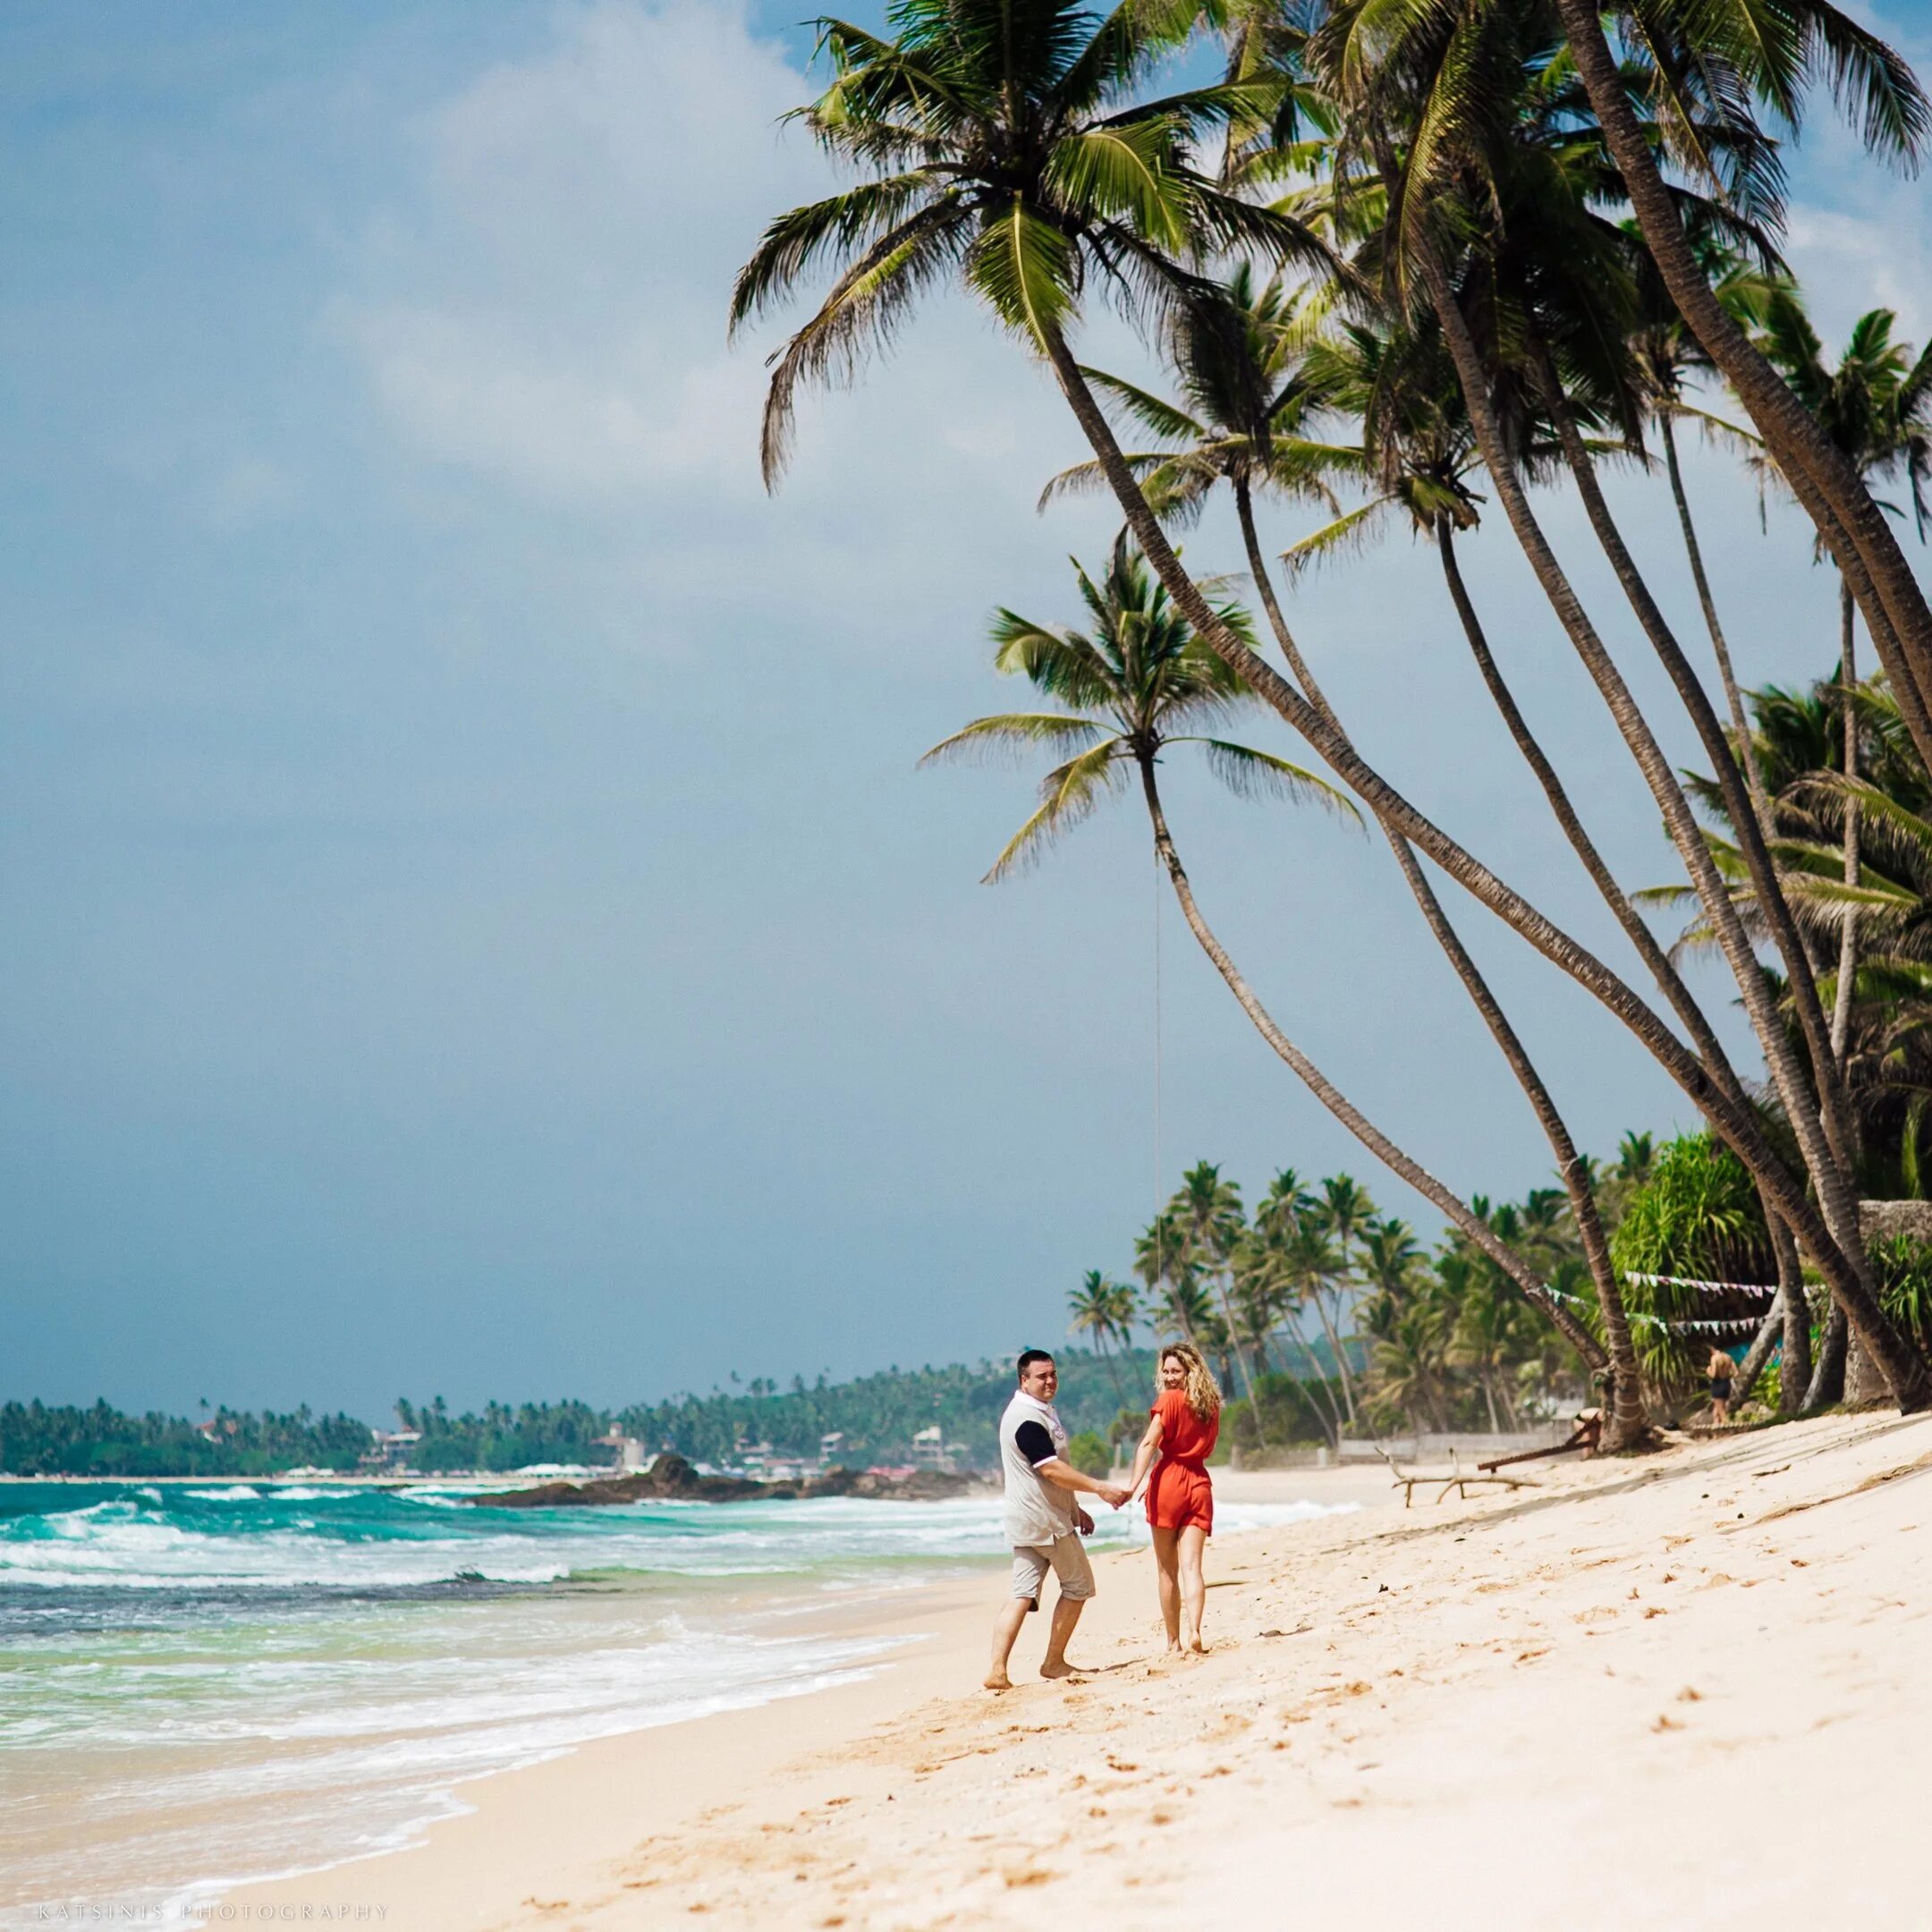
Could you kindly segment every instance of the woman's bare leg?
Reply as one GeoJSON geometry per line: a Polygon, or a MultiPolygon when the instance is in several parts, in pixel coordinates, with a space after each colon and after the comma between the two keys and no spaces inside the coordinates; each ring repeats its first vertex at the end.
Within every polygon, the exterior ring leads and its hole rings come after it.
{"type": "Polygon", "coordinates": [[[1187,1648],[1198,1654],[1206,1654],[1201,1631],[1205,1604],[1204,1554],[1207,1534],[1200,1527],[1190,1525],[1177,1532],[1178,1578],[1187,1648]]]}
{"type": "Polygon", "coordinates": [[[1153,1526],[1151,1535],[1157,1565],[1160,1606],[1166,1631],[1168,1651],[1177,1653],[1181,1650],[1182,1594],[1178,1566],[1178,1541],[1181,1532],[1153,1526]]]}

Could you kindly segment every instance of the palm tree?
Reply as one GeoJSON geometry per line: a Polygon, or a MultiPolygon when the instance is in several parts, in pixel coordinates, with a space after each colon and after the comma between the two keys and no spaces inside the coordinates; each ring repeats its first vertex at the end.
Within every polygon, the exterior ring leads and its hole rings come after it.
{"type": "MultiPolygon", "coordinates": [[[[1411,13],[1401,60],[1370,71],[1350,29],[1368,16],[1357,8],[1336,9],[1326,58],[1368,126],[1384,216],[1372,246],[1390,271],[1418,274],[1449,344],[1487,470],[1539,581],[1645,775],[1724,948],[1824,1209],[1822,1223],[1797,1199],[1731,1093],[1727,1136],[1760,1169],[1780,1210],[1802,1228],[1838,1294],[1908,1405],[1932,1393],[1924,1363],[1902,1346],[1872,1295],[1848,1170],[1847,1111],[1814,979],[1714,710],[1626,548],[1600,491],[1578,405],[1557,363],[1561,355],[1614,413],[1628,408],[1616,365],[1620,232],[1589,209],[1615,173],[1579,130],[1560,64],[1550,63],[1541,13],[1521,0],[1492,0],[1466,17],[1449,9],[1411,13]],[[1485,360],[1470,315],[1525,345],[1526,361],[1514,377],[1551,417],[1598,544],[1710,752],[1720,783],[1739,792],[1732,814],[1763,912],[1785,966],[1810,1076],[1776,1017],[1752,947],[1658,741],[1597,635],[1527,501],[1499,396],[1509,397],[1512,370],[1485,360]],[[1453,208],[1474,245],[1462,248],[1454,285],[1442,245],[1453,208]],[[1397,123],[1409,147],[1397,156],[1397,123]]],[[[1764,161],[1747,139],[1731,156],[1745,170],[1764,161]]],[[[1696,122],[1707,140],[1724,138],[1722,115],[1696,122]]]]}
{"type": "MultiPolygon", "coordinates": [[[[1835,369],[1826,367],[1821,344],[1794,288],[1776,291],[1767,303],[1758,343],[1808,409],[1830,444],[1865,487],[1902,471],[1910,491],[1916,528],[1922,541],[1926,527],[1925,479],[1932,460],[1932,348],[1915,359],[1910,347],[1893,339],[1896,318],[1889,309],[1875,309],[1860,318],[1835,369]]],[[[1849,779],[1859,776],[1857,706],[1850,695],[1856,688],[1856,604],[1849,580],[1840,569],[1840,681],[1848,696],[1843,707],[1843,772],[1849,779]]],[[[1859,918],[1855,904],[1844,905],[1831,1036],[1834,1053],[1842,1061],[1846,1050],[1856,973],[1859,918]]],[[[1843,811],[1843,880],[1849,890],[1860,884],[1859,813],[1854,797],[1843,811]]]]}
{"type": "Polygon", "coordinates": [[[1183,1174],[1182,1182],[1169,1207],[1187,1232],[1192,1250],[1199,1258],[1204,1274],[1214,1284],[1258,1436],[1263,1429],[1251,1368],[1241,1346],[1241,1325],[1237,1320],[1231,1295],[1231,1261],[1246,1227],[1238,1184],[1222,1180],[1218,1165],[1202,1160],[1183,1174]]]}
{"type": "Polygon", "coordinates": [[[1691,142],[1678,97],[1684,74],[1715,72],[1728,86],[1734,117],[1752,96],[1792,126],[1799,124],[1808,85],[1824,75],[1842,106],[1859,120],[1867,147],[1907,163],[1917,161],[1932,130],[1932,110],[1906,63],[1891,47],[1833,5],[1804,0],[1766,8],[1750,0],[1717,0],[1703,7],[1645,13],[1646,33],[1664,28],[1676,42],[1659,47],[1648,77],[1663,144],[1640,123],[1625,73],[1612,51],[1597,0],[1555,0],[1570,51],[1650,253],[1674,302],[1742,402],[1818,530],[1849,578],[1892,682],[1918,699],[1910,714],[1922,758],[1932,765],[1932,612],[1872,494],[1712,290],[1679,212],[1680,195],[1664,178],[1658,149],[1705,178],[1722,171],[1723,157],[1691,142]]]}
{"type": "Polygon", "coordinates": [[[1124,1403],[1124,1394],[1113,1356],[1108,1352],[1107,1343],[1117,1334],[1120,1285],[1109,1281],[1099,1269],[1090,1269],[1084,1275],[1080,1286],[1068,1295],[1072,1333],[1088,1335],[1106,1363],[1118,1402],[1124,1403]]]}
{"type": "MultiPolygon", "coordinates": [[[[1201,915],[1167,827],[1156,767],[1164,746],[1182,741],[1201,743],[1214,772],[1238,791],[1322,802],[1354,818],[1354,809],[1333,786],[1301,767],[1231,741],[1173,731],[1174,724],[1216,718],[1239,708],[1253,695],[1174,608],[1123,531],[1103,589],[1080,570],[1082,597],[1096,623],[1095,636],[1056,631],[1003,610],[995,627],[998,668],[1021,674],[1062,705],[1106,713],[1106,721],[1071,711],[998,715],[976,721],[928,751],[921,761],[1041,744],[1072,752],[1040,783],[1040,805],[999,855],[985,877],[989,884],[1038,858],[1053,839],[1086,818],[1131,767],[1137,769],[1159,858],[1191,929],[1263,1037],[1332,1113],[1387,1165],[1491,1250],[1524,1292],[1574,1340],[1585,1331],[1547,1293],[1545,1285],[1453,1193],[1376,1128],[1282,1031],[1258,1001],[1201,915]]],[[[1247,630],[1237,606],[1224,606],[1209,616],[1229,636],[1247,630]]],[[[1590,1341],[1584,1352],[1602,1360],[1590,1341]]]]}
{"type": "MultiPolygon", "coordinates": [[[[896,42],[827,23],[835,83],[805,116],[824,140],[869,173],[860,186],[775,220],[737,284],[733,320],[742,321],[789,292],[821,258],[843,264],[824,304],[777,356],[767,414],[766,470],[772,481],[784,462],[797,385],[850,375],[867,349],[885,344],[917,295],[955,269],[1046,360],[1150,564],[1199,638],[1312,744],[1353,792],[1619,1019],[1685,1092],[1757,1164],[1844,1296],[1860,1291],[1826,1227],[1742,1103],[1619,977],[1391,787],[1331,721],[1221,621],[1166,539],[1065,340],[1090,275],[1159,319],[1205,286],[1185,259],[1204,250],[1245,250],[1273,260],[1301,257],[1333,274],[1334,261],[1308,227],[1216,191],[1183,158],[1188,131],[1252,117],[1265,96],[1250,86],[1198,89],[1102,114],[1131,94],[1150,62],[1176,41],[1191,14],[1125,4],[1089,37],[1068,0],[909,0],[894,15],[896,42]]],[[[1200,918],[1149,784],[1144,784],[1160,854],[1191,929],[1264,1038],[1331,1110],[1482,1246],[1496,1240],[1455,1197],[1366,1121],[1275,1025],[1200,918]]],[[[1516,1257],[1497,1259],[1592,1361],[1601,1353],[1516,1257]]],[[[1932,1399],[1932,1385],[1895,1377],[1910,1406],[1932,1399]]]]}
{"type": "MultiPolygon", "coordinates": [[[[1341,724],[1287,626],[1259,541],[1253,511],[1256,490],[1330,502],[1325,474],[1376,478],[1381,492],[1296,548],[1304,555],[1360,537],[1383,510],[1398,505],[1441,533],[1446,571],[1456,589],[1449,528],[1475,523],[1474,498],[1462,480],[1473,455],[1465,419],[1422,401],[1421,386],[1390,369],[1416,357],[1383,353],[1388,344],[1366,326],[1344,326],[1337,344],[1309,340],[1275,281],[1258,292],[1245,267],[1225,285],[1192,300],[1172,318],[1165,344],[1186,408],[1098,370],[1082,371],[1166,448],[1126,457],[1153,506],[1165,517],[1194,517],[1217,483],[1229,484],[1250,571],[1275,640],[1305,695],[1338,731],[1341,724]],[[1311,416],[1346,402],[1363,417],[1366,448],[1342,448],[1301,434],[1311,416]]],[[[1647,1431],[1637,1397],[1637,1375],[1601,1231],[1595,1226],[1577,1148],[1545,1083],[1400,831],[1383,815],[1383,830],[1426,922],[1495,1038],[1548,1139],[1576,1202],[1607,1325],[1612,1366],[1610,1447],[1636,1446],[1647,1431]]],[[[1089,462],[1053,479],[1041,498],[1104,481],[1102,465],[1089,462]]],[[[1436,346],[1436,372],[1454,381],[1436,346]]],[[[1648,933],[1631,912],[1629,921],[1648,944],[1648,933]]]]}

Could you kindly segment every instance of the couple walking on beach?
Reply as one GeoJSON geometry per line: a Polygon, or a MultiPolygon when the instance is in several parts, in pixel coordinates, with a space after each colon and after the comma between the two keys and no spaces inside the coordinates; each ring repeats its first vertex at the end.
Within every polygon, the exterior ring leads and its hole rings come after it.
{"type": "Polygon", "coordinates": [[[1117,1511],[1140,1494],[1143,1479],[1168,1652],[1205,1654],[1201,1628],[1205,1593],[1203,1548],[1212,1531],[1213,1494],[1207,1466],[1218,1434],[1221,1392],[1198,1351],[1184,1343],[1164,1347],[1157,1360],[1158,1391],[1126,1486],[1088,1477],[1067,1460],[1068,1436],[1053,1403],[1059,1383],[1052,1354],[1030,1348],[1017,1358],[1018,1386],[1002,1419],[999,1434],[1005,1496],[1005,1530],[1013,1555],[1011,1596],[996,1622],[987,1689],[1011,1689],[1008,1663],[1024,1618],[1038,1606],[1049,1570],[1059,1582],[1041,1674],[1049,1679],[1072,1675],[1065,1648],[1097,1585],[1081,1538],[1092,1533],[1094,1521],[1076,1498],[1090,1493],[1117,1511]]]}

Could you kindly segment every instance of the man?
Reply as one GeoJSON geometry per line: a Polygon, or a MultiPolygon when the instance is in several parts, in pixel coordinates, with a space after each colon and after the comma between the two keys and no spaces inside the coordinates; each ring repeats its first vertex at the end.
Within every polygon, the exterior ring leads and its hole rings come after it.
{"type": "Polygon", "coordinates": [[[1128,1500],[1127,1490],[1085,1476],[1066,1460],[1068,1436],[1053,1405],[1058,1373],[1052,1355],[1030,1348],[1017,1358],[1018,1387],[1001,1420],[999,1437],[1004,1480],[1006,1533],[1013,1549],[1012,1597],[996,1622],[987,1689],[1011,1689],[1007,1663],[1025,1615],[1038,1608],[1046,1572],[1051,1569],[1060,1583],[1040,1675],[1052,1680],[1072,1674],[1064,1652],[1086,1602],[1096,1593],[1092,1570],[1080,1538],[1092,1532],[1093,1520],[1075,1503],[1075,1493],[1094,1493],[1116,1510],[1128,1500]]]}

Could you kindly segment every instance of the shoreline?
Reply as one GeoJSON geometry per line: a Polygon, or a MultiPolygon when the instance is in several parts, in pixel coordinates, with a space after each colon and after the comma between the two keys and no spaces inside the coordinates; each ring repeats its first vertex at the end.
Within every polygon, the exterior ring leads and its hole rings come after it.
{"type": "MultiPolygon", "coordinates": [[[[1922,1885],[1911,1823],[1932,1752],[1932,1691],[1921,1667],[1932,1606],[1932,1419],[1836,1416],[1631,1460],[1538,1470],[1536,1489],[1377,1508],[1217,1539],[1209,1555],[1209,1657],[1169,1665],[1159,1655],[1145,1553],[1114,1552],[1096,1561],[1101,1593],[1072,1648],[1086,1669],[1068,1684],[1030,1683],[1042,1637],[1023,1633],[1013,1693],[976,1690],[998,1573],[885,1605],[876,1624],[925,1638],[861,1683],[611,1740],[466,1787],[467,1810],[411,1849],[223,1894],[236,1919],[365,1903],[411,1931],[521,1932],[544,1925],[623,1932],[684,1920],[748,1928],[1154,1927],[1229,1911],[1262,1925],[1311,1915],[1460,1929],[1643,1914],[1695,1885],[1703,1925],[1916,1927],[1922,1885]],[[1801,1790],[1806,1841],[1855,1848],[1846,1862],[1780,1858],[1764,1802],[1801,1790]]],[[[1316,1472],[1284,1472],[1311,1500],[1324,1499],[1316,1472]]]]}
{"type": "MultiPolygon", "coordinates": [[[[367,1892],[367,1875],[377,1872],[391,1923],[486,1923],[488,1911],[448,1880],[451,1867],[484,1875],[486,1894],[501,1885],[504,1827],[519,1835],[530,1818],[560,1803],[570,1819],[569,1835],[622,1839],[638,1798],[663,1810],[724,1799],[756,1776],[775,1747],[824,1746],[927,1695],[928,1674],[979,1683],[993,1605],[1004,1589],[1009,1560],[990,1546],[967,1574],[954,1573],[860,1597],[845,1593],[815,1603],[775,1576],[784,1631],[807,1640],[877,1640],[878,1657],[826,1666],[825,1678],[772,1687],[758,1700],[588,1739],[520,1764],[473,1774],[445,1787],[440,1812],[400,1829],[403,1841],[247,1876],[210,1875],[173,1887],[166,1922],[218,1923],[244,1911],[282,1907],[290,1890],[311,1905],[367,1892]],[[655,1758],[657,1740],[678,1741],[672,1770],[640,1791],[640,1763],[655,1758]],[[607,1786],[626,1793],[619,1810],[606,1818],[589,1793],[607,1786]]],[[[1355,1470],[1313,1472],[1292,1470],[1226,1475],[1223,1502],[1354,1508],[1388,1496],[1385,1475],[1355,1470]],[[1325,1477],[1324,1494],[1311,1495],[1310,1473],[1325,1477]]],[[[1097,1568],[1145,1563],[1144,1546],[1096,1552],[1097,1568]]],[[[536,1885],[549,1858],[546,1849],[532,1861],[529,1883],[536,1885]]]]}

